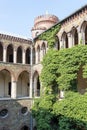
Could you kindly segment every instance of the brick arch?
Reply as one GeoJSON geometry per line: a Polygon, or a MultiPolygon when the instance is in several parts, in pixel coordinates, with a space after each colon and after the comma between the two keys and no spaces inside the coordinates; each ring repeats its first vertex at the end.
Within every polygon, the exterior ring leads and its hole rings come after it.
{"type": "Polygon", "coordinates": [[[14,51],[13,53],[14,49],[14,48],[13,44],[8,44],[7,47],[7,55],[6,59],[7,57],[6,61],[9,62],[13,62],[13,55],[14,51]]]}
{"type": "Polygon", "coordinates": [[[36,69],[33,73],[33,79],[35,75],[41,76],[40,75],[39,73],[36,69]]]}
{"type": "Polygon", "coordinates": [[[25,51],[25,62],[26,64],[30,64],[31,62],[31,48],[29,47],[27,47],[25,51]]]}
{"type": "Polygon", "coordinates": [[[22,55],[23,51],[23,47],[22,46],[18,46],[17,49],[17,63],[22,63],[23,56],[22,55]],[[19,55],[18,53],[19,50],[19,55]]]}
{"type": "Polygon", "coordinates": [[[40,82],[39,75],[38,71],[35,71],[33,74],[33,81],[34,87],[33,92],[34,96],[33,94],[34,97],[39,97],[40,95],[40,91],[41,87],[40,82]]]}
{"type": "Polygon", "coordinates": [[[11,77],[15,77],[13,78],[16,79],[16,77],[13,71],[9,69],[6,67],[2,67],[1,69],[0,67],[0,71],[6,70],[7,71],[10,73],[11,77]]]}
{"type": "Polygon", "coordinates": [[[62,33],[62,37],[60,38],[62,38],[63,46],[64,48],[68,48],[69,47],[68,42],[68,37],[66,32],[65,31],[62,33]]]}
{"type": "Polygon", "coordinates": [[[83,24],[86,22],[87,22],[87,18],[86,18],[82,20],[79,26],[79,32],[81,32],[83,24]]]}
{"type": "Polygon", "coordinates": [[[3,50],[4,46],[3,48],[3,42],[0,41],[0,61],[3,61],[3,50]]]}
{"type": "Polygon", "coordinates": [[[78,31],[76,27],[74,25],[71,29],[71,33],[72,37],[73,45],[77,45],[78,43],[78,31]]]}
{"type": "MultiPolygon", "coordinates": [[[[30,72],[26,69],[19,71],[17,75],[16,76],[16,80],[17,82],[18,78],[22,72],[27,72],[28,73],[30,72]]],[[[30,75],[30,74],[29,73],[29,75],[30,75]]]]}

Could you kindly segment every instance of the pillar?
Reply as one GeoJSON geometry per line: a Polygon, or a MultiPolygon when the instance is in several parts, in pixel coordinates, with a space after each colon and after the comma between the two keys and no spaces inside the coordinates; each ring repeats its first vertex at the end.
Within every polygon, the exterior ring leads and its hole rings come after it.
{"type": "Polygon", "coordinates": [[[22,54],[23,52],[22,63],[25,64],[25,50],[23,50],[22,54]]]}
{"type": "Polygon", "coordinates": [[[61,50],[62,48],[63,50],[64,46],[62,39],[59,39],[60,47],[61,50]]]}
{"type": "Polygon", "coordinates": [[[33,55],[32,53],[33,51],[32,52],[33,48],[31,46],[31,55],[30,60],[31,64],[30,62],[31,66],[31,70],[30,79],[30,92],[29,90],[30,94],[29,92],[30,98],[32,98],[32,94],[33,84],[33,71],[32,67],[33,61],[32,63],[33,55]]]}
{"type": "Polygon", "coordinates": [[[17,63],[17,51],[18,50],[14,49],[14,63],[17,63]]]}
{"type": "Polygon", "coordinates": [[[72,40],[71,33],[68,33],[68,44],[70,49],[73,45],[72,44],[72,40]]]}
{"type": "Polygon", "coordinates": [[[3,62],[6,62],[6,47],[4,47],[3,50],[3,62]]]}
{"type": "Polygon", "coordinates": [[[12,86],[11,93],[11,98],[15,99],[17,96],[17,82],[12,76],[12,81],[11,82],[12,86]]]}
{"type": "Polygon", "coordinates": [[[34,63],[38,64],[38,53],[36,49],[35,53],[36,55],[36,62],[34,63]]]}

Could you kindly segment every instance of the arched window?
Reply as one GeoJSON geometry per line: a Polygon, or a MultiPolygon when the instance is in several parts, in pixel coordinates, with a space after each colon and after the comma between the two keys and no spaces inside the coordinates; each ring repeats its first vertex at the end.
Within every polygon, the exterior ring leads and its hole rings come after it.
{"type": "Polygon", "coordinates": [[[26,51],[26,64],[30,64],[30,58],[31,54],[30,56],[31,51],[30,53],[30,49],[29,47],[26,51]]]}
{"type": "Polygon", "coordinates": [[[46,53],[46,49],[44,41],[42,44],[41,50],[42,48],[42,55],[44,56],[46,53]]]}
{"type": "Polygon", "coordinates": [[[20,47],[18,47],[17,52],[17,63],[22,63],[22,48],[20,47]]]}
{"type": "Polygon", "coordinates": [[[7,50],[7,62],[13,62],[13,46],[12,45],[8,45],[7,50]]]}
{"type": "Polygon", "coordinates": [[[0,44],[0,61],[3,61],[3,47],[1,43],[0,44]]]}
{"type": "Polygon", "coordinates": [[[40,47],[38,45],[37,50],[37,61],[39,64],[40,60],[40,47]]]}
{"type": "Polygon", "coordinates": [[[35,72],[33,76],[34,88],[33,93],[35,97],[39,97],[40,95],[40,83],[39,76],[38,72],[35,72]]]}
{"type": "Polygon", "coordinates": [[[87,46],[87,26],[86,24],[85,33],[85,43],[87,46]]]}
{"type": "Polygon", "coordinates": [[[0,71],[0,97],[11,97],[11,75],[9,71],[4,69],[5,70],[0,71]]]}
{"type": "Polygon", "coordinates": [[[68,48],[69,47],[68,42],[68,38],[66,32],[64,32],[62,36],[63,46],[63,48],[68,48]]]}
{"type": "Polygon", "coordinates": [[[30,84],[29,83],[29,73],[26,71],[22,71],[24,72],[21,72],[18,78],[17,87],[18,85],[17,90],[17,97],[28,97],[29,95],[30,84]]]}

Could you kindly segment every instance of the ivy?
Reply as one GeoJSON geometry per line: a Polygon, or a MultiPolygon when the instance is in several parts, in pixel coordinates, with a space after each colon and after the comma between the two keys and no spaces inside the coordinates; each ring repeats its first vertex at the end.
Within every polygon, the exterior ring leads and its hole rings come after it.
{"type": "Polygon", "coordinates": [[[87,78],[87,46],[81,44],[71,48],[63,49],[62,49],[58,51],[53,49],[56,41],[56,35],[58,32],[60,28],[60,25],[58,24],[40,35],[39,38],[41,40],[46,40],[48,43],[49,49],[47,53],[44,57],[42,63],[43,67],[40,78],[41,80],[44,92],[38,100],[37,98],[34,102],[34,105],[32,109],[33,116],[36,120],[37,124],[37,130],[87,130],[87,103],[86,98],[87,100],[87,94],[83,95],[76,93],[77,89],[77,78],[80,67],[83,71],[83,78],[87,78]],[[58,91],[61,90],[65,90],[65,99],[64,99],[61,101],[58,100],[58,91]],[[69,91],[73,91],[74,92],[69,92],[69,91]]]}
{"type": "Polygon", "coordinates": [[[42,33],[39,37],[40,40],[44,40],[48,42],[48,44],[49,48],[53,48],[55,43],[56,43],[57,39],[56,35],[60,29],[60,25],[59,24],[55,26],[54,26],[45,32],[42,33]]]}

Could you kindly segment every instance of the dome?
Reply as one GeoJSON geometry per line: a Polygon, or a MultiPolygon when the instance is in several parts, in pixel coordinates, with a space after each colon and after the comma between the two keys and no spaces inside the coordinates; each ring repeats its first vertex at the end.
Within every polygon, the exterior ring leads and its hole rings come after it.
{"type": "Polygon", "coordinates": [[[34,27],[32,29],[32,36],[33,38],[40,34],[44,31],[48,29],[54,25],[55,24],[59,22],[59,20],[57,16],[49,14],[44,14],[46,15],[41,15],[35,18],[34,23],[34,27]]]}

